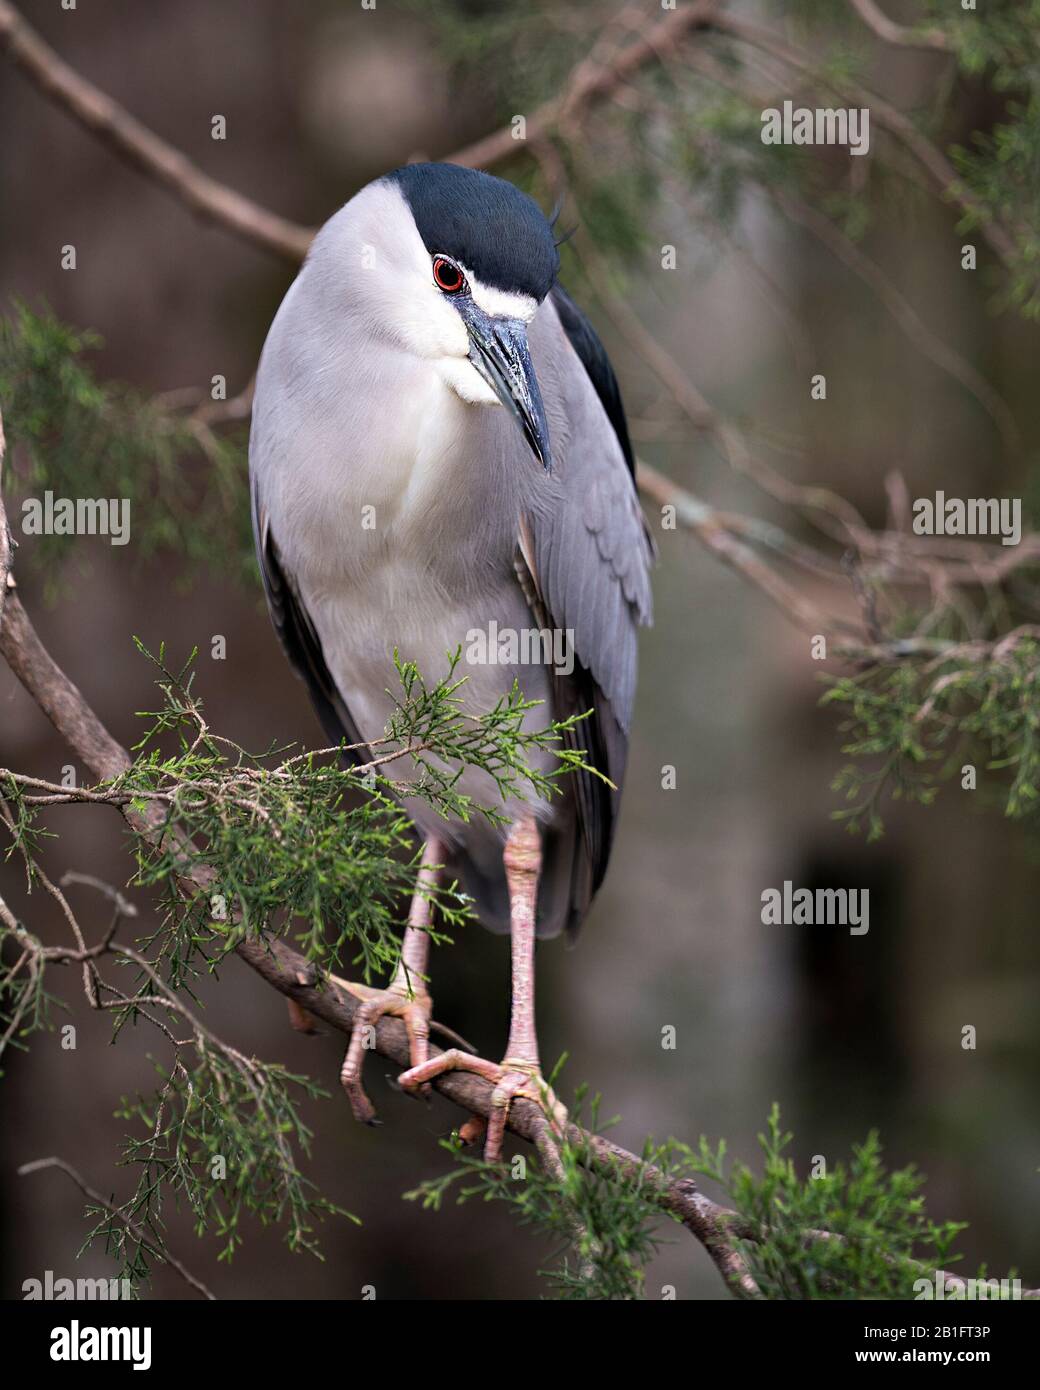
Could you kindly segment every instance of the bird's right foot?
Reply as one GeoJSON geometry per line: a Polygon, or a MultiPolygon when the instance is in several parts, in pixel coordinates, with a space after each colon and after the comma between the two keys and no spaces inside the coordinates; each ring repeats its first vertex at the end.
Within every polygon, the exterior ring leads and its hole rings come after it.
{"type": "Polygon", "coordinates": [[[525,1058],[506,1058],[499,1064],[452,1047],[420,1067],[414,1066],[401,1074],[398,1082],[404,1090],[413,1094],[428,1087],[433,1078],[450,1071],[463,1070],[481,1076],[493,1085],[490,1113],[485,1127],[471,1119],[463,1127],[459,1134],[468,1143],[475,1143],[483,1129],[485,1137],[484,1159],[491,1164],[501,1161],[502,1148],[511,1102],[518,1097],[531,1101],[543,1110],[550,1132],[558,1139],[564,1133],[568,1118],[567,1110],[558,1100],[542,1076],[537,1060],[525,1058]]]}

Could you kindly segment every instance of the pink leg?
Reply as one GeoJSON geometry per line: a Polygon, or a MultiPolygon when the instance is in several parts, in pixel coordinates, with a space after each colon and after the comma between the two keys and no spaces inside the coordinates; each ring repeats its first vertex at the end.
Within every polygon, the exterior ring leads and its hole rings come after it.
{"type": "Polygon", "coordinates": [[[406,1025],[412,1068],[426,1063],[429,1056],[429,1021],[433,1005],[425,983],[429,946],[428,928],[431,921],[431,904],[424,894],[436,887],[438,865],[443,862],[445,851],[444,843],[431,837],[425,844],[398,965],[390,986],[380,989],[336,979],[337,983],[361,999],[339,1077],[356,1119],[369,1124],[377,1123],[375,1111],[362,1085],[361,1076],[364,1052],[371,1044],[374,1028],[379,1018],[386,1015],[401,1017],[406,1025]]]}
{"type": "Polygon", "coordinates": [[[511,947],[512,969],[511,1024],[504,1066],[515,1062],[538,1069],[539,1061],[534,1002],[534,959],[537,893],[541,864],[541,846],[539,832],[533,819],[524,819],[514,825],[503,852],[511,905],[511,947]]]}
{"type": "MultiPolygon", "coordinates": [[[[401,1087],[411,1091],[449,1070],[461,1069],[472,1071],[495,1083],[487,1126],[485,1158],[495,1163],[500,1156],[510,1103],[517,1094],[537,1102],[545,1108],[556,1128],[562,1123],[565,1113],[541,1078],[535,1022],[534,995],[534,957],[537,893],[541,862],[540,834],[533,818],[526,817],[514,823],[503,851],[511,908],[512,995],[510,1032],[505,1059],[498,1065],[453,1048],[418,1067],[414,1066],[400,1076],[401,1087]]],[[[466,1134],[473,1137],[474,1126],[467,1124],[466,1134]]]]}

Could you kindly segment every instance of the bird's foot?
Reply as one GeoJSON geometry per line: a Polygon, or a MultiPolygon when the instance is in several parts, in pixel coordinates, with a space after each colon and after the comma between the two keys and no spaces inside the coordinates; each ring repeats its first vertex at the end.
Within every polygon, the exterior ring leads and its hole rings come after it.
{"type": "MultiPolygon", "coordinates": [[[[506,1058],[499,1064],[452,1047],[420,1066],[414,1065],[398,1077],[402,1089],[413,1093],[447,1071],[462,1070],[478,1074],[493,1084],[491,1110],[487,1120],[484,1156],[487,1162],[499,1162],[511,1102],[519,1096],[540,1106],[554,1135],[561,1137],[567,1122],[567,1109],[559,1102],[542,1076],[538,1062],[520,1058],[506,1058]]],[[[479,1126],[470,1121],[460,1131],[467,1142],[474,1142],[479,1135],[479,1126]]]]}
{"type": "Polygon", "coordinates": [[[374,1047],[376,1024],[380,1018],[390,1015],[402,1019],[407,1031],[412,1070],[427,1064],[429,1055],[429,1037],[432,1001],[422,982],[414,980],[395,979],[391,985],[381,989],[332,977],[335,983],[358,998],[361,1002],[354,1019],[350,1040],[341,1069],[340,1080],[349,1100],[355,1120],[371,1125],[379,1123],[375,1110],[362,1085],[361,1076],[364,1053],[374,1047]]]}

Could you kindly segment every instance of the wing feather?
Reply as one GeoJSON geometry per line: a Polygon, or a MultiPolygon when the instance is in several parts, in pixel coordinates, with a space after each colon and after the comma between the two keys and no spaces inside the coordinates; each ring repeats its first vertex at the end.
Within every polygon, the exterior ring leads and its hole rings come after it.
{"type": "Polygon", "coordinates": [[[570,676],[556,676],[556,704],[559,717],[591,711],[572,731],[571,744],[616,785],[613,789],[591,774],[576,774],[574,790],[579,834],[574,844],[568,926],[573,934],[605,874],[616,824],[635,689],[637,627],[651,622],[652,609],[649,574],[654,554],[634,486],[634,461],[617,382],[605,350],[586,318],[563,291],[556,287],[549,298],[565,337],[558,360],[568,426],[567,448],[558,463],[559,485],[552,505],[525,519],[520,549],[550,625],[572,631],[576,662],[570,676]]]}
{"type": "MultiPolygon", "coordinates": [[[[254,485],[252,496],[253,518],[257,557],[272,622],[292,668],[307,686],[316,712],[330,744],[361,744],[361,737],[326,663],[319,638],[304,604],[291,578],[281,563],[276,543],[254,485]]],[[[357,763],[365,762],[364,749],[353,749],[343,754],[347,760],[357,763]]]]}

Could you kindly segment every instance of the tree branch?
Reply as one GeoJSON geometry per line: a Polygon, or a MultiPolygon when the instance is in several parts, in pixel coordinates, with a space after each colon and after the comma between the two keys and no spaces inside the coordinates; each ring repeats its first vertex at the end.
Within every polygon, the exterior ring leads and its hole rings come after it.
{"type": "Polygon", "coordinates": [[[643,35],[626,46],[604,63],[582,59],[572,70],[565,84],[563,96],[544,103],[526,121],[525,140],[516,139],[511,126],[506,126],[446,157],[447,162],[483,168],[496,166],[523,152],[525,147],[545,140],[563,123],[576,122],[594,105],[608,98],[641,68],[660,59],[661,55],[695,30],[711,28],[722,0],[689,0],[648,27],[643,35]]]}
{"type": "Polygon", "coordinates": [[[950,52],[952,48],[949,38],[942,30],[931,28],[911,28],[897,23],[884,14],[875,0],[849,0],[850,5],[880,40],[891,45],[945,52],[950,52]]]}
{"type": "Polygon", "coordinates": [[[174,193],[198,216],[215,222],[268,251],[295,262],[302,261],[314,231],[284,219],[205,174],[182,153],[148,129],[131,114],[67,65],[38,35],[7,0],[0,0],[0,44],[45,97],[74,117],[87,130],[135,168],[174,193]]]}
{"type": "MultiPolygon", "coordinates": [[[[1012,266],[1018,258],[1018,248],[1009,230],[986,209],[963,183],[949,159],[915,124],[911,118],[872,92],[851,81],[829,76],[823,79],[835,92],[856,105],[869,108],[872,123],[885,130],[909,151],[930,179],[938,193],[975,219],[991,247],[1007,266],[1012,266]]],[[[777,58],[793,69],[813,78],[820,78],[819,65],[812,55],[786,42],[783,37],[756,23],[721,11],[713,24],[716,29],[777,58]]]]}
{"type": "MultiPolygon", "coordinates": [[[[271,212],[205,174],[184,155],[145,126],[118,103],[77,73],[32,29],[9,0],[0,0],[0,44],[43,94],[135,168],[182,199],[191,210],[268,251],[295,262],[301,261],[315,232],[271,212]]],[[[584,59],[574,67],[562,97],[540,106],[527,122],[527,141],[543,139],[561,120],[574,121],[593,105],[609,97],[623,83],[694,29],[709,27],[721,0],[694,0],[656,22],[644,34],[603,65],[584,59]]],[[[523,151],[525,142],[514,140],[511,127],[505,127],[447,157],[449,162],[475,167],[492,167],[523,151]]]]}
{"type": "MultiPolygon", "coordinates": [[[[102,781],[119,775],[132,764],[128,753],[113,739],[80,692],[48,654],[35,631],[16,592],[11,591],[0,636],[0,649],[11,669],[79,759],[102,781]]],[[[728,1286],[739,1297],[758,1297],[757,1288],[732,1241],[734,1214],[702,1194],[690,1180],[670,1181],[663,1173],[605,1139],[571,1125],[568,1137],[590,1154],[592,1160],[608,1171],[620,1164],[625,1172],[641,1172],[647,1190],[662,1209],[674,1215],[705,1247],[728,1286]]],[[[275,989],[344,1035],[351,1033],[359,1001],[332,983],[318,980],[314,965],[280,938],[270,937],[243,940],[235,952],[275,989]]],[[[436,1090],[471,1114],[487,1118],[491,1112],[492,1085],[478,1076],[457,1071],[435,1079],[436,1090]]],[[[403,1069],[411,1065],[405,1024],[385,1016],[377,1024],[374,1051],[403,1069]]],[[[540,1107],[519,1097],[509,1108],[508,1127],[516,1134],[534,1145],[545,1122],[540,1107]]],[[[149,816],[124,805],[121,812],[135,831],[156,840],[162,833],[149,816]]],[[[212,885],[206,870],[193,865],[184,876],[196,892],[209,891],[212,885]]],[[[5,519],[0,501],[0,526],[5,519]]]]}

